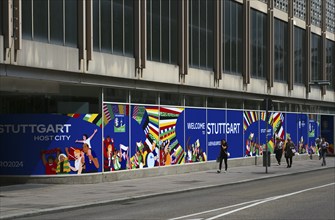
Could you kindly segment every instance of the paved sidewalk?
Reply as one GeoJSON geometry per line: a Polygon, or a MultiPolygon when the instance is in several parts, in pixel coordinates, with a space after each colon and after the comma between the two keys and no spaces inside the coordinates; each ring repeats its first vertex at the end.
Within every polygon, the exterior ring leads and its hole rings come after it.
{"type": "Polygon", "coordinates": [[[268,174],[265,173],[265,167],[260,165],[233,167],[229,169],[227,173],[216,174],[216,170],[212,170],[192,173],[155,177],[94,184],[73,184],[69,185],[63,184],[25,184],[6,186],[0,187],[0,219],[8,219],[42,213],[49,212],[54,212],[81,207],[110,203],[137,198],[150,197],[162,194],[177,193],[183,191],[219,186],[256,180],[260,179],[311,171],[322,169],[329,169],[329,175],[335,175],[335,157],[327,157],[327,167],[321,167],[321,161],[317,159],[294,161],[292,168],[286,168],[286,163],[284,160],[282,165],[272,164],[268,169],[268,174]]]}

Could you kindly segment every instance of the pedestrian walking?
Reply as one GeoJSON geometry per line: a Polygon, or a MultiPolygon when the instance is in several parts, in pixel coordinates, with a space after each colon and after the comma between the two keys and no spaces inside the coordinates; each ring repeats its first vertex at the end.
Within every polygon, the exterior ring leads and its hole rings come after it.
{"type": "Polygon", "coordinates": [[[329,143],[325,141],[325,138],[322,138],[321,144],[322,158],[322,162],[321,166],[326,166],[326,160],[327,152],[329,147],[329,143]]]}
{"type": "Polygon", "coordinates": [[[283,152],[283,143],[281,139],[279,138],[281,137],[276,137],[275,151],[276,159],[278,163],[278,165],[281,165],[281,160],[283,152]]]}
{"type": "Polygon", "coordinates": [[[228,145],[225,139],[222,139],[221,142],[220,150],[219,161],[219,170],[218,168],[217,173],[220,173],[221,171],[222,166],[222,162],[224,159],[225,167],[225,171],[223,172],[227,172],[228,164],[227,166],[228,153],[229,155],[228,150],[228,145]]]}
{"type": "Polygon", "coordinates": [[[287,139],[287,143],[286,143],[284,151],[285,151],[285,156],[287,164],[287,168],[290,168],[292,165],[292,159],[295,154],[295,148],[294,144],[289,136],[287,139]]]}

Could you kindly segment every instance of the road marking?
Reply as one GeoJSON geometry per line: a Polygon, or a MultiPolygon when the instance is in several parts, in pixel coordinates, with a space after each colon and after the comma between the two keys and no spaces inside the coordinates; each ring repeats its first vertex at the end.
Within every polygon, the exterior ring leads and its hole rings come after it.
{"type": "Polygon", "coordinates": [[[245,205],[247,205],[247,206],[242,207],[231,211],[226,212],[216,216],[206,219],[207,220],[211,220],[215,219],[246,209],[264,203],[282,198],[290,196],[308,191],[321,188],[330,186],[335,184],[335,182],[333,183],[327,184],[320,186],[310,188],[283,195],[270,197],[263,199],[254,200],[237,204],[219,208],[205,211],[191,214],[174,218],[168,220],[175,220],[182,219],[205,214],[213,212],[215,212],[223,210],[240,206],[245,205]],[[246,204],[251,204],[249,205],[246,204]]]}
{"type": "Polygon", "coordinates": [[[219,218],[223,216],[225,216],[239,211],[245,209],[258,205],[264,203],[275,200],[290,196],[301,193],[312,190],[321,188],[330,186],[335,184],[335,183],[332,183],[324,185],[315,187],[314,187],[302,190],[291,193],[286,194],[284,195],[271,197],[263,199],[263,200],[250,205],[240,208],[215,216],[212,217],[205,220],[211,220],[219,218]]]}
{"type": "Polygon", "coordinates": [[[254,201],[250,201],[237,204],[229,206],[219,208],[215,209],[209,210],[202,212],[192,214],[178,217],[170,219],[168,220],[176,220],[180,219],[187,218],[203,214],[208,214],[206,213],[214,212],[222,210],[231,208],[239,206],[248,204],[260,201],[262,200],[252,200],[254,201]]]}

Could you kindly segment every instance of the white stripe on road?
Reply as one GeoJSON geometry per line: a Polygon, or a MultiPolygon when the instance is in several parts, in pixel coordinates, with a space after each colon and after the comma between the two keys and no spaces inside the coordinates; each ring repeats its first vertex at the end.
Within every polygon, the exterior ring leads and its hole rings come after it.
{"type": "Polygon", "coordinates": [[[176,220],[201,215],[226,209],[240,206],[248,204],[251,204],[234,210],[229,211],[213,217],[206,219],[207,220],[211,220],[215,219],[246,209],[260,204],[279,199],[297,194],[312,190],[330,186],[335,184],[335,183],[329,183],[331,184],[327,184],[320,186],[310,188],[283,195],[265,198],[265,199],[254,200],[237,204],[229,206],[219,208],[205,211],[203,212],[195,213],[188,215],[178,217],[170,219],[171,220],[176,220]]]}
{"type": "Polygon", "coordinates": [[[302,190],[291,193],[286,194],[284,195],[272,197],[267,198],[262,201],[260,201],[256,203],[240,208],[215,216],[212,217],[205,220],[211,220],[237,212],[241,210],[249,208],[263,203],[279,199],[290,196],[301,193],[312,190],[321,188],[330,186],[335,184],[335,183],[330,183],[325,185],[314,187],[302,190]]]}

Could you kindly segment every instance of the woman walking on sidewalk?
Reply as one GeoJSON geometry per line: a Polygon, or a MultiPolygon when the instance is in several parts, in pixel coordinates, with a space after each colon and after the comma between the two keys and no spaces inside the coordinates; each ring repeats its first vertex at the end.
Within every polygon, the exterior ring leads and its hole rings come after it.
{"type": "Polygon", "coordinates": [[[227,152],[228,148],[228,145],[225,139],[222,139],[221,142],[220,154],[219,159],[219,170],[218,168],[217,173],[220,173],[221,171],[222,166],[222,162],[224,159],[225,167],[225,172],[227,172],[228,164],[227,166],[228,150],[227,152]]]}
{"type": "Polygon", "coordinates": [[[290,168],[292,165],[292,158],[295,154],[295,147],[289,136],[287,139],[287,143],[286,143],[284,151],[285,151],[285,156],[287,164],[287,168],[290,168]]]}

